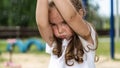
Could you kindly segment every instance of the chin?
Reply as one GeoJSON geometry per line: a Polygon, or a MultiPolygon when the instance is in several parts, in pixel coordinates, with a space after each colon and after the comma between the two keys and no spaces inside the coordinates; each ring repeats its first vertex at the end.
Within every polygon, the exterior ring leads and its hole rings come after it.
{"type": "Polygon", "coordinates": [[[70,38],[65,38],[66,40],[70,40],[70,38]]]}

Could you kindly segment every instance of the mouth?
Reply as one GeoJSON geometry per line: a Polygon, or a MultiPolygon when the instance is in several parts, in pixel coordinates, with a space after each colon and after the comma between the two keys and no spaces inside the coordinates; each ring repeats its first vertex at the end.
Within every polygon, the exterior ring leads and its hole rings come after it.
{"type": "Polygon", "coordinates": [[[63,36],[61,36],[59,37],[63,39],[67,37],[65,35],[61,35],[63,36]]]}

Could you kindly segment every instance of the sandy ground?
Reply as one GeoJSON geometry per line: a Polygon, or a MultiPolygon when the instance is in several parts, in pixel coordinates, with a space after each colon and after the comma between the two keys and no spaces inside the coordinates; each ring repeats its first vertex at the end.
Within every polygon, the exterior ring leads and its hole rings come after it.
{"type": "MultiPolygon", "coordinates": [[[[21,67],[22,68],[47,68],[48,64],[49,64],[49,60],[50,56],[46,54],[28,54],[24,53],[26,54],[13,54],[13,61],[16,65],[20,65],[21,67]]],[[[96,68],[120,68],[120,59],[120,55],[115,57],[119,58],[118,60],[112,60],[108,57],[100,56],[99,55],[100,59],[99,61],[94,64],[96,64],[96,68]]],[[[0,63],[0,68],[6,68],[5,65],[7,61],[0,63]]],[[[7,54],[2,54],[2,57],[6,58],[4,59],[9,59],[9,54],[5,53],[7,54]]]]}

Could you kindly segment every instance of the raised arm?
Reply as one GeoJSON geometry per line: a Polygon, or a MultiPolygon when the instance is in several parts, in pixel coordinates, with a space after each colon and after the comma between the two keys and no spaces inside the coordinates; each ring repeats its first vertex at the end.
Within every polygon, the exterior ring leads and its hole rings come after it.
{"type": "Polygon", "coordinates": [[[49,23],[48,18],[48,0],[37,0],[36,11],[36,20],[39,31],[43,39],[50,45],[52,45],[53,41],[54,41],[52,29],[49,23]]]}
{"type": "Polygon", "coordinates": [[[81,15],[80,15],[74,7],[71,2],[71,0],[53,0],[53,1],[61,14],[69,26],[79,35],[86,39],[90,36],[90,32],[87,25],[84,20],[83,20],[81,15]]]}

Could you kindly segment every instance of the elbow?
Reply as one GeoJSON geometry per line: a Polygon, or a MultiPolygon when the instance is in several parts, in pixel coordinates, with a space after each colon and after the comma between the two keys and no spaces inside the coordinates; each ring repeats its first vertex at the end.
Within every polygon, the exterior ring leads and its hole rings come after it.
{"type": "Polygon", "coordinates": [[[83,34],[83,38],[87,40],[88,39],[91,37],[91,32],[90,31],[86,31],[84,35],[83,34]]]}

